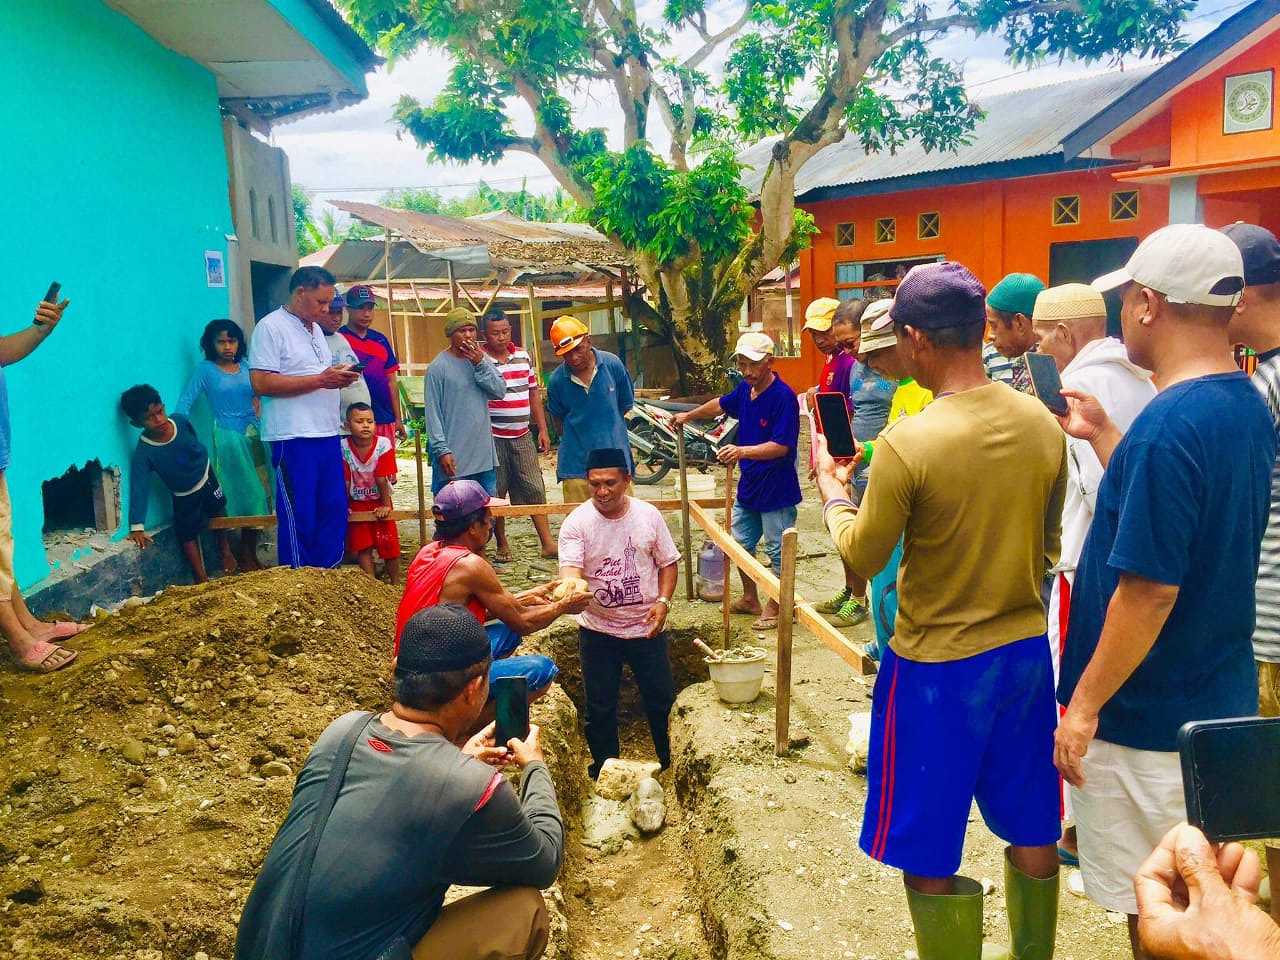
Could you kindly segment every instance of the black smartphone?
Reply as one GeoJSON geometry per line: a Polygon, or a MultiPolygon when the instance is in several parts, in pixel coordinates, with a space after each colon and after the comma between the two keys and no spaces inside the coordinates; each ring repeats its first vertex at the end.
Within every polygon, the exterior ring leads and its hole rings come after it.
{"type": "Polygon", "coordinates": [[[1024,358],[1031,376],[1033,388],[1037,396],[1052,413],[1064,417],[1069,409],[1066,400],[1061,394],[1062,384],[1056,363],[1052,357],[1046,354],[1028,352],[1024,358]]]}
{"type": "MultiPolygon", "coordinates": [[[[42,302],[48,302],[56,304],[61,289],[59,281],[53,281],[50,285],[45,295],[42,299],[42,302]]],[[[33,320],[33,324],[43,326],[45,323],[37,318],[33,320]]]]}
{"type": "Polygon", "coordinates": [[[848,409],[844,395],[838,392],[819,392],[816,396],[816,407],[819,424],[826,439],[828,451],[834,459],[851,459],[855,456],[856,444],[851,428],[848,409]]]}
{"type": "Polygon", "coordinates": [[[1214,843],[1280,836],[1280,718],[1247,717],[1186,723],[1180,730],[1178,738],[1188,822],[1201,830],[1214,843]]]}
{"type": "Polygon", "coordinates": [[[367,362],[363,361],[359,361],[352,365],[351,364],[351,369],[355,372],[363,372],[367,365],[367,362]]]}
{"type": "Polygon", "coordinates": [[[497,746],[505,746],[513,738],[524,741],[529,735],[529,706],[527,680],[523,677],[498,677],[491,682],[491,693],[495,703],[495,717],[496,721],[495,742],[497,746]]]}

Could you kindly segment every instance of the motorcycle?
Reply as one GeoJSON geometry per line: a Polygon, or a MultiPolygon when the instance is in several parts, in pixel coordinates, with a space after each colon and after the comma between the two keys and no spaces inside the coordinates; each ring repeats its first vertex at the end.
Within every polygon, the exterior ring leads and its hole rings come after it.
{"type": "MultiPolygon", "coordinates": [[[[696,404],[681,403],[665,400],[637,399],[627,418],[628,434],[634,465],[634,481],[639,484],[656,484],[679,464],[675,415],[696,408],[696,404]]],[[[684,428],[686,466],[702,470],[718,464],[716,456],[720,448],[733,443],[736,437],[737,421],[725,414],[714,419],[687,423],[684,428]]]]}

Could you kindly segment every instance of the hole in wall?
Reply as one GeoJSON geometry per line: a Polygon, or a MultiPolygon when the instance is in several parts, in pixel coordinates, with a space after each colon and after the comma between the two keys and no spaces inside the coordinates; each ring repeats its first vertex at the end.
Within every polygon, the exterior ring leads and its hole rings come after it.
{"type": "Polygon", "coordinates": [[[44,522],[42,531],[47,557],[53,569],[57,570],[67,564],[80,565],[95,553],[106,549],[120,522],[120,470],[114,467],[103,467],[97,459],[80,466],[71,466],[61,475],[42,482],[41,489],[44,522]]]}

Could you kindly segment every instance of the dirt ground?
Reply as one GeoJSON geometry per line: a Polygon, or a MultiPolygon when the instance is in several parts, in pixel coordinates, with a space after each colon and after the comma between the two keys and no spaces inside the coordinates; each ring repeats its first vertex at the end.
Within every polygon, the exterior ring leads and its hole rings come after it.
{"type": "MultiPolygon", "coordinates": [[[[169,589],[149,604],[131,605],[74,641],[82,656],[73,669],[40,679],[0,667],[0,726],[7,738],[0,759],[0,955],[36,958],[109,957],[124,960],[214,960],[231,956],[240,908],[289,801],[294,776],[320,730],[344,712],[386,703],[387,645],[399,592],[346,567],[337,571],[273,571],[169,589]]],[[[677,753],[674,773],[664,774],[669,816],[664,831],[607,855],[578,843],[587,759],[574,704],[581,699],[575,628],[564,621],[530,640],[560,662],[562,690],[535,706],[571,835],[561,882],[547,894],[556,929],[550,956],[566,960],[847,957],[897,960],[913,946],[899,875],[869,860],[857,847],[866,780],[849,770],[844,749],[850,712],[869,710],[869,689],[835,656],[802,630],[796,636],[791,755],[773,758],[772,669],[759,701],[734,709],[716,701],[690,637],[719,641],[719,606],[677,600],[670,621],[680,698],[671,720],[677,753]]],[[[1099,960],[1128,955],[1123,923],[1064,891],[1058,955],[1066,960],[1099,960]]],[[[840,576],[812,499],[801,509],[800,594],[822,600],[840,576]]],[[[986,922],[993,941],[1004,936],[1000,843],[973,817],[963,872],[995,881],[986,922]]],[[[554,562],[537,559],[533,528],[524,520],[509,523],[516,560],[497,569],[514,590],[554,575],[554,562]]],[[[623,754],[634,760],[654,757],[630,679],[624,690],[623,754]]],[[[416,504],[412,460],[403,465],[397,502],[416,504]]],[[[735,618],[736,637],[771,649],[774,635],[752,635],[745,618],[735,618]]],[[[401,524],[407,562],[416,546],[416,523],[401,524]]],[[[672,496],[666,485],[640,490],[643,496],[672,496]]]]}

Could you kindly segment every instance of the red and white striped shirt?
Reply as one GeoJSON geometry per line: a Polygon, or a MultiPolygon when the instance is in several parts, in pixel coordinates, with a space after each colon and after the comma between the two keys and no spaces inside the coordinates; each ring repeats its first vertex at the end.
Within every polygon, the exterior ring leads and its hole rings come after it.
{"type": "Polygon", "coordinates": [[[507,386],[504,399],[488,401],[493,435],[498,438],[514,439],[522,436],[529,431],[531,413],[530,404],[530,391],[538,389],[538,381],[528,353],[512,344],[509,348],[508,358],[501,362],[494,361],[507,386]]]}

